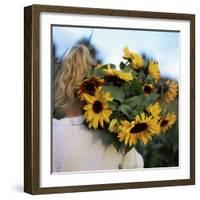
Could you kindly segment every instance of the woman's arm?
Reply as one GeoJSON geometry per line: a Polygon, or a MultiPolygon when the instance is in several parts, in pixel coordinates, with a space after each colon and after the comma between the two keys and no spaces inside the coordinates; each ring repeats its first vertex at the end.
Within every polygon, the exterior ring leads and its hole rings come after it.
{"type": "Polygon", "coordinates": [[[123,161],[121,167],[124,169],[142,168],[144,167],[144,162],[142,157],[141,154],[139,154],[135,148],[132,148],[129,152],[124,155],[123,156],[123,161]]]}
{"type": "Polygon", "coordinates": [[[54,172],[58,172],[62,171],[64,161],[64,157],[66,152],[66,148],[65,139],[63,132],[59,130],[60,128],[56,121],[56,119],[53,119],[53,124],[52,141],[52,171],[54,172]]]}

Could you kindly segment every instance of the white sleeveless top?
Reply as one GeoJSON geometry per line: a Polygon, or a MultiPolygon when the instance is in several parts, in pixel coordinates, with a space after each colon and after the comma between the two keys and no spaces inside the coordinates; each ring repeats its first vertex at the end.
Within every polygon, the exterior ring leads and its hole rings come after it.
{"type": "Polygon", "coordinates": [[[53,147],[52,151],[53,153],[53,163],[52,161],[53,172],[79,171],[96,170],[104,170],[119,169],[142,168],[144,164],[142,156],[133,147],[128,153],[124,155],[116,150],[113,145],[106,147],[102,142],[100,138],[100,132],[87,129],[83,123],[83,116],[77,116],[79,117],[65,118],[58,120],[53,118],[53,137],[52,135],[53,143],[52,141],[53,147]]]}

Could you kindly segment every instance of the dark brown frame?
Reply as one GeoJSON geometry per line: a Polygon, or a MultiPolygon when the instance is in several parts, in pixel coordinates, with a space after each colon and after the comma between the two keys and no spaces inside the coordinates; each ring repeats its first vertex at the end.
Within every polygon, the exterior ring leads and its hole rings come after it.
{"type": "Polygon", "coordinates": [[[73,192],[92,191],[105,190],[120,189],[153,187],[184,185],[190,185],[195,184],[195,15],[189,14],[166,13],[156,12],[117,10],[92,8],[68,7],[43,5],[33,5],[24,8],[24,91],[25,95],[24,102],[24,191],[31,194],[61,193],[66,192],[73,192]],[[40,144],[39,135],[39,129],[40,125],[39,123],[40,111],[39,96],[40,84],[39,79],[40,67],[39,63],[40,59],[39,46],[40,39],[39,34],[39,21],[41,12],[72,13],[81,14],[98,15],[121,16],[129,17],[152,18],[163,19],[186,20],[190,22],[190,90],[191,94],[190,99],[190,178],[188,179],[163,181],[137,182],[94,185],[71,186],[61,187],[41,188],[39,182],[40,178],[39,161],[40,155],[39,142],[40,144]]]}

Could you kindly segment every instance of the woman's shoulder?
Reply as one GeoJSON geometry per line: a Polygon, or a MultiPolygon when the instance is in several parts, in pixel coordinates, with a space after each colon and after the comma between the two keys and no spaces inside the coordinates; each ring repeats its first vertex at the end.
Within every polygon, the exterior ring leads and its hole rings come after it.
{"type": "Polygon", "coordinates": [[[60,137],[67,137],[69,138],[72,134],[76,133],[76,135],[81,133],[78,132],[83,132],[83,118],[82,116],[78,116],[76,117],[67,118],[57,119],[53,118],[52,123],[52,129],[53,137],[57,138],[60,137]]]}
{"type": "Polygon", "coordinates": [[[73,117],[67,118],[63,118],[59,119],[53,118],[53,126],[75,126],[82,125],[84,120],[82,115],[80,116],[73,117]]]}

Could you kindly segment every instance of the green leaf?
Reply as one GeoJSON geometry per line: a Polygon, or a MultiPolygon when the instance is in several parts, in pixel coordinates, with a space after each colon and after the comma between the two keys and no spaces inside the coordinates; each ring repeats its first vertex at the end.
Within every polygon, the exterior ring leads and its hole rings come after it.
{"type": "Polygon", "coordinates": [[[147,105],[151,104],[156,101],[159,96],[159,94],[158,94],[155,93],[151,94],[147,96],[145,96],[144,103],[147,105]]]}
{"type": "Polygon", "coordinates": [[[125,154],[129,152],[134,146],[128,146],[130,145],[126,146],[125,147],[125,154]]]}
{"type": "Polygon", "coordinates": [[[105,65],[108,69],[108,65],[111,67],[109,68],[116,69],[116,65],[111,63],[106,65],[105,65]]]}
{"type": "Polygon", "coordinates": [[[166,115],[168,111],[166,105],[162,105],[162,110],[161,115],[166,115]]]}
{"type": "Polygon", "coordinates": [[[118,138],[114,138],[112,142],[112,143],[118,152],[121,150],[124,145],[124,144],[120,142],[118,138]]]}
{"type": "Polygon", "coordinates": [[[111,144],[113,140],[112,133],[107,132],[103,131],[102,131],[101,135],[102,141],[104,145],[110,145],[111,144]]]}
{"type": "Polygon", "coordinates": [[[111,101],[113,102],[108,102],[110,108],[114,111],[116,111],[118,107],[118,103],[115,101],[111,101]]]}
{"type": "Polygon", "coordinates": [[[100,78],[104,77],[104,69],[107,69],[102,66],[97,68],[94,70],[94,75],[100,78]]]}
{"type": "Polygon", "coordinates": [[[100,78],[104,77],[105,73],[104,74],[104,69],[105,69],[109,68],[107,67],[110,66],[110,68],[114,69],[117,67],[113,64],[105,64],[107,65],[102,65],[99,67],[95,68],[94,73],[94,75],[100,77],[100,78]]]}
{"type": "Polygon", "coordinates": [[[168,90],[169,87],[165,82],[162,86],[163,93],[166,93],[168,90]]]}
{"type": "Polygon", "coordinates": [[[138,79],[142,79],[143,80],[144,79],[146,75],[145,75],[143,70],[139,70],[137,74],[138,78],[138,79]]]}
{"type": "Polygon", "coordinates": [[[144,111],[145,106],[142,104],[138,105],[134,110],[134,115],[135,117],[138,113],[139,114],[144,111]]]}
{"type": "Polygon", "coordinates": [[[149,84],[155,85],[155,80],[149,75],[148,74],[145,80],[146,83],[149,84]]]}
{"type": "Polygon", "coordinates": [[[131,107],[125,104],[121,104],[118,108],[118,111],[120,111],[124,114],[130,119],[132,119],[134,115],[133,111],[131,107]]]}
{"type": "Polygon", "coordinates": [[[94,69],[91,67],[87,70],[86,74],[86,78],[90,78],[93,74],[94,73],[94,69]]]}
{"type": "Polygon", "coordinates": [[[125,66],[126,66],[124,62],[120,62],[120,65],[119,66],[121,70],[123,70],[125,66]]]}
{"type": "Polygon", "coordinates": [[[123,89],[120,87],[112,85],[107,85],[109,86],[103,86],[103,91],[108,92],[109,92],[114,99],[119,101],[122,102],[123,102],[125,94],[124,93],[123,89]]]}
{"type": "Polygon", "coordinates": [[[155,93],[156,94],[152,94],[147,96],[143,95],[139,96],[139,102],[140,102],[134,110],[134,115],[137,114],[139,114],[144,111],[145,107],[146,107],[151,104],[155,102],[157,99],[159,95],[155,93]]]}
{"type": "Polygon", "coordinates": [[[113,144],[117,151],[120,151],[123,145],[123,143],[121,143],[115,134],[108,132],[105,130],[103,130],[101,134],[101,137],[103,145],[108,146],[111,144],[113,144]]]}
{"type": "Polygon", "coordinates": [[[121,70],[124,72],[132,72],[133,70],[133,68],[129,65],[125,65],[123,69],[121,70]]]}
{"type": "Polygon", "coordinates": [[[130,88],[133,92],[134,91],[135,94],[138,95],[143,94],[142,84],[136,79],[133,79],[132,84],[131,82],[130,88]]]}
{"type": "Polygon", "coordinates": [[[128,105],[132,108],[134,108],[138,105],[140,104],[140,100],[139,96],[136,96],[132,97],[125,99],[123,103],[124,103],[128,105]]]}

